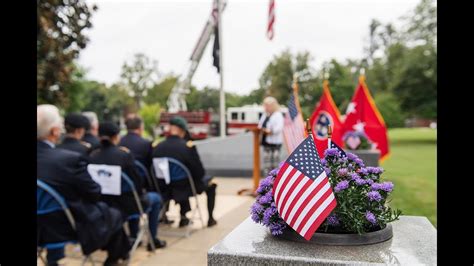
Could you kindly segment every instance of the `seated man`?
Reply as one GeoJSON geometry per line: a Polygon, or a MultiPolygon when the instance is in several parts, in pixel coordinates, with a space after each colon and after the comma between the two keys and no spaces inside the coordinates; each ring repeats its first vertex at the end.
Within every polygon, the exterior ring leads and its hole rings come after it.
{"type": "MultiPolygon", "coordinates": [[[[62,119],[57,108],[52,105],[38,105],[37,110],[37,178],[47,183],[60,193],[65,199],[76,221],[77,235],[69,224],[63,212],[58,211],[38,217],[37,223],[38,237],[38,244],[47,243],[61,242],[77,238],[84,254],[89,254],[100,248],[108,251],[108,257],[103,265],[116,265],[119,259],[127,259],[130,245],[123,229],[123,220],[119,210],[111,208],[104,203],[99,201],[101,187],[92,180],[87,171],[87,160],[78,153],[55,148],[55,143],[59,140],[62,128],[62,119]]],[[[48,265],[57,265],[57,261],[64,257],[64,249],[50,249],[47,255],[48,265]]]]}
{"type": "Polygon", "coordinates": [[[98,119],[96,113],[92,112],[83,112],[82,115],[84,115],[89,121],[88,128],[87,126],[86,131],[82,139],[84,141],[90,144],[91,146],[89,153],[94,150],[100,147],[100,142],[98,138],[98,130],[99,124],[98,119]]]}
{"type": "MultiPolygon", "coordinates": [[[[144,127],[142,119],[135,115],[136,116],[130,116],[125,120],[125,124],[127,128],[127,134],[120,139],[119,145],[128,148],[133,155],[135,159],[143,164],[148,171],[151,165],[152,145],[151,141],[144,139],[142,135],[144,131],[144,127]]],[[[147,191],[156,191],[152,184],[146,184],[147,191]]]]}
{"type": "MultiPolygon", "coordinates": [[[[104,122],[99,124],[99,134],[101,142],[101,147],[93,151],[90,156],[90,163],[95,164],[117,165],[121,167],[122,171],[126,173],[134,183],[137,192],[142,200],[143,207],[149,215],[149,225],[150,231],[154,239],[155,247],[162,248],[166,246],[166,241],[161,240],[156,237],[158,229],[158,223],[159,215],[162,203],[162,197],[156,192],[150,192],[144,193],[142,180],[136,170],[134,163],[134,157],[127,148],[117,146],[120,140],[119,134],[120,130],[118,126],[111,122],[104,122]]],[[[119,196],[109,195],[102,195],[102,199],[111,206],[113,206],[121,210],[125,218],[131,215],[139,212],[138,208],[134,199],[132,192],[127,192],[119,196]]],[[[136,238],[138,227],[138,220],[133,220],[129,222],[132,237],[136,238]]],[[[148,245],[148,250],[151,250],[151,245],[148,245]]]]}
{"type": "Polygon", "coordinates": [[[66,131],[66,135],[61,144],[57,146],[59,148],[77,152],[84,156],[88,156],[88,154],[91,148],[90,144],[86,142],[81,140],[84,135],[86,129],[89,125],[89,120],[84,116],[80,114],[75,113],[71,113],[66,116],[64,122],[65,129],[66,131]]]}
{"type": "MultiPolygon", "coordinates": [[[[153,153],[153,158],[160,157],[168,157],[173,158],[181,162],[189,169],[194,180],[195,185],[198,195],[205,191],[207,196],[207,204],[209,217],[208,226],[211,227],[217,223],[213,216],[213,211],[215,203],[216,189],[217,185],[210,182],[212,177],[206,176],[203,166],[196,148],[191,140],[186,141],[187,123],[185,119],[179,116],[175,116],[170,121],[170,135],[155,147],[153,153]]],[[[189,187],[187,180],[182,180],[175,182],[172,187],[168,187],[160,180],[160,188],[163,187],[163,192],[167,197],[173,199],[180,204],[180,215],[181,213],[180,227],[185,226],[190,223],[185,214],[190,210],[189,197],[193,194],[189,187]]]]}

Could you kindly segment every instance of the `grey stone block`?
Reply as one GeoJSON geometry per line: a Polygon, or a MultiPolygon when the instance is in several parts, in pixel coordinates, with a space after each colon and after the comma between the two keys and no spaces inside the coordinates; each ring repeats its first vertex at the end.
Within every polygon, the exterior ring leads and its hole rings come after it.
{"type": "Polygon", "coordinates": [[[436,265],[437,243],[436,230],[426,217],[416,216],[401,216],[399,221],[393,222],[393,238],[381,243],[356,246],[335,246],[301,243],[279,239],[271,235],[267,228],[253,222],[249,217],[224,238],[208,251],[208,265],[342,265],[392,264],[411,265],[436,265]]]}

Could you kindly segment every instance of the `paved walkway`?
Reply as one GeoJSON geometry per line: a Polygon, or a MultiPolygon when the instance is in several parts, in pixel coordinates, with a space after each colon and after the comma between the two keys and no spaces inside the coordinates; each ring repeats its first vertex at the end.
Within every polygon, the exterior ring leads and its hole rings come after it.
{"type": "MultiPolygon", "coordinates": [[[[193,224],[193,231],[189,237],[179,236],[175,234],[182,234],[186,230],[177,228],[179,216],[179,207],[171,203],[168,215],[171,219],[176,220],[174,224],[170,226],[160,225],[159,237],[167,241],[169,245],[164,249],[159,249],[153,254],[146,251],[145,245],[140,246],[133,256],[130,265],[207,265],[207,250],[229,233],[239,224],[249,216],[249,209],[255,198],[248,196],[238,196],[236,192],[243,188],[250,188],[253,181],[249,178],[216,178],[215,181],[218,185],[214,215],[218,223],[217,225],[211,228],[202,228],[202,223],[197,219],[193,224]]],[[[81,265],[80,253],[76,246],[67,246],[67,258],[60,261],[66,265],[81,265]]],[[[204,193],[197,198],[203,212],[204,221],[207,226],[207,218],[206,197],[204,193]]],[[[93,252],[94,261],[99,265],[105,260],[106,253],[102,251],[93,252]]],[[[191,200],[191,205],[195,207],[195,202],[191,200]]],[[[39,262],[38,265],[44,265],[39,262]]]]}

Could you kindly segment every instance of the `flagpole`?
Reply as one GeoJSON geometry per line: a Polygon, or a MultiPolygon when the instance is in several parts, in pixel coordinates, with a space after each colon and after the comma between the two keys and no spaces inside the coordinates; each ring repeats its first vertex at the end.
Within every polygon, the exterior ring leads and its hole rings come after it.
{"type": "Polygon", "coordinates": [[[219,103],[220,115],[220,137],[222,138],[226,137],[226,133],[225,110],[225,97],[223,73],[223,52],[222,46],[223,48],[222,35],[223,35],[221,19],[220,0],[216,0],[217,4],[217,17],[219,36],[219,52],[220,86],[220,99],[219,103]]]}
{"type": "Polygon", "coordinates": [[[328,125],[328,145],[327,149],[328,149],[332,146],[331,145],[332,129],[330,125],[328,125]]]}

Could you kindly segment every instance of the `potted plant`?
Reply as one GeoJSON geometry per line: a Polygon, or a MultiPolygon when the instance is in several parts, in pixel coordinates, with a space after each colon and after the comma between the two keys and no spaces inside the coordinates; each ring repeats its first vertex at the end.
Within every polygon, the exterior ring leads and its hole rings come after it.
{"type": "MultiPolygon", "coordinates": [[[[402,211],[392,210],[388,203],[390,194],[393,190],[394,186],[392,182],[381,180],[381,176],[384,171],[381,167],[366,167],[361,159],[349,152],[344,156],[336,149],[327,149],[321,162],[324,166],[337,201],[337,206],[318,229],[310,241],[320,244],[349,245],[370,244],[387,240],[392,237],[392,230],[390,222],[397,220],[402,211]]],[[[252,220],[269,228],[272,235],[282,238],[297,241],[308,242],[289,227],[278,213],[273,196],[273,183],[279,170],[278,168],[269,172],[268,176],[261,181],[257,190],[256,202],[251,207],[251,216],[252,220]]]]}

